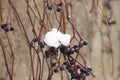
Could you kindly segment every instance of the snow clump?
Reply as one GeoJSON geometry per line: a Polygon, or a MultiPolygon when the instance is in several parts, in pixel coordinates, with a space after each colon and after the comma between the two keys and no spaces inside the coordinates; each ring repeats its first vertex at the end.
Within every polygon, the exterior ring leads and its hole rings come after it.
{"type": "Polygon", "coordinates": [[[58,47],[62,44],[62,45],[67,46],[70,44],[71,35],[67,34],[64,34],[59,31],[55,28],[53,28],[53,29],[45,34],[44,42],[45,40],[45,42],[48,46],[57,48],[58,47]]]}

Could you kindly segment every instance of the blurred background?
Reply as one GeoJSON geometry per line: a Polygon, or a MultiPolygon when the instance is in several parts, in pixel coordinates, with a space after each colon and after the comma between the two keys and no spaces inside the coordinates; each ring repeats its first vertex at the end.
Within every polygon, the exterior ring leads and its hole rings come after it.
{"type": "MultiPolygon", "coordinates": [[[[80,50],[87,63],[87,65],[92,67],[93,71],[92,72],[95,76],[94,78],[91,74],[87,79],[88,80],[120,80],[120,60],[119,62],[120,56],[120,9],[119,11],[120,5],[120,0],[67,0],[68,4],[69,14],[73,21],[79,33],[82,38],[88,41],[88,45],[84,47],[80,50]]],[[[6,34],[8,35],[11,46],[14,53],[14,65],[13,80],[32,80],[30,79],[29,79],[31,71],[30,56],[29,48],[25,37],[23,28],[20,26],[24,25],[25,30],[28,37],[30,41],[36,36],[33,33],[31,22],[28,15],[27,10],[27,0],[11,0],[12,6],[10,3],[10,11],[12,19],[12,26],[14,27],[14,31],[7,32],[7,33],[2,29],[0,29],[0,35],[1,41],[3,45],[7,60],[9,69],[11,72],[11,68],[13,59],[11,53],[11,49],[6,34]],[[19,16],[22,21],[20,23],[19,16]],[[15,8],[17,10],[17,14],[15,10],[15,8]]],[[[39,31],[41,27],[40,22],[40,17],[43,17],[44,11],[44,6],[45,0],[32,0],[28,0],[31,8],[29,11],[30,16],[34,25],[34,29],[35,29],[37,36],[39,33],[39,31]],[[38,8],[39,6],[39,11],[40,15],[39,15],[35,5],[33,1],[36,1],[38,8]],[[39,17],[39,20],[35,17],[39,17]]],[[[46,10],[47,14],[49,18],[45,18],[45,24],[47,25],[48,29],[51,29],[51,25],[53,27],[58,27],[59,23],[58,25],[57,19],[60,20],[60,13],[56,12],[56,14],[55,15],[54,10],[50,11],[51,10],[46,10]],[[48,22],[50,21],[51,23],[48,22]]],[[[9,80],[8,74],[6,70],[3,52],[1,47],[0,50],[0,80],[9,80]]],[[[9,10],[9,6],[8,1],[10,0],[0,0],[1,2],[1,11],[2,16],[1,25],[6,23],[7,18],[9,10]]],[[[65,23],[66,27],[66,33],[73,35],[72,34],[72,28],[66,19],[65,23]]],[[[43,80],[46,80],[47,72],[48,70],[46,66],[44,68],[43,80]]],[[[61,80],[60,76],[59,74],[55,74],[52,80],[61,80]]],[[[34,55],[34,67],[36,70],[37,56],[37,55],[31,54],[34,55]]],[[[41,38],[43,41],[44,37],[44,33],[47,33],[46,32],[43,28],[41,35],[43,36],[41,38]]],[[[48,0],[49,4],[53,5],[54,4],[54,0],[48,0]]],[[[59,2],[59,0],[56,0],[56,2],[59,2]]],[[[36,53],[33,50],[32,53],[36,53]]],[[[64,0],[61,0],[63,2],[64,4],[64,0]]],[[[10,19],[8,19],[9,23],[10,19]]],[[[74,41],[73,44],[75,43],[74,41]]]]}

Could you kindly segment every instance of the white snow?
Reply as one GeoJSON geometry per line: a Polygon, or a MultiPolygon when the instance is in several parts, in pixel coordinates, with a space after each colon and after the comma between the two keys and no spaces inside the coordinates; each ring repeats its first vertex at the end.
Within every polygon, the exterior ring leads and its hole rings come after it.
{"type": "Polygon", "coordinates": [[[68,46],[70,43],[71,35],[67,34],[64,34],[59,31],[55,28],[53,28],[53,29],[45,34],[45,36],[44,40],[47,45],[51,47],[55,47],[56,48],[62,44],[66,46],[68,46]]]}

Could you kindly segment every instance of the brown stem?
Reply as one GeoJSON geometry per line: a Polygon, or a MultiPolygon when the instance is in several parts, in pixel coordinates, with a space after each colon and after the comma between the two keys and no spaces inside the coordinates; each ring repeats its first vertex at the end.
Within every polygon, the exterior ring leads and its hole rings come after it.
{"type": "Polygon", "coordinates": [[[11,76],[12,80],[13,80],[14,68],[14,63],[15,57],[12,47],[10,40],[7,33],[5,32],[7,38],[10,48],[12,56],[12,71],[11,76]]]}
{"type": "Polygon", "coordinates": [[[40,10],[38,5],[36,1],[37,0],[33,0],[35,6],[37,10],[40,20],[42,20],[41,17],[40,10]]]}
{"type": "Polygon", "coordinates": [[[0,1],[0,14],[1,24],[3,22],[2,11],[2,9],[1,0],[0,1]]]}
{"type": "Polygon", "coordinates": [[[4,48],[2,43],[1,36],[0,38],[0,43],[3,53],[5,63],[7,72],[9,76],[9,79],[12,80],[10,70],[9,69],[7,60],[4,48]]]}

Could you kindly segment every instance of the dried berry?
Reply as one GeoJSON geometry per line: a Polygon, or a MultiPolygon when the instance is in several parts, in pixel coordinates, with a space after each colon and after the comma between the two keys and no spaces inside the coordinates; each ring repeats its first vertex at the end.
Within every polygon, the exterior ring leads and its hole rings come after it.
{"type": "Polygon", "coordinates": [[[14,31],[14,28],[12,27],[10,27],[10,31],[14,31]]]}
{"type": "Polygon", "coordinates": [[[70,73],[74,73],[74,69],[73,68],[69,68],[68,71],[70,73]]]}
{"type": "Polygon", "coordinates": [[[75,45],[73,46],[74,52],[78,53],[79,51],[79,46],[77,45],[75,45]]]}
{"type": "Polygon", "coordinates": [[[90,70],[88,68],[82,69],[81,67],[80,72],[81,70],[81,74],[85,74],[87,77],[90,73],[90,70]]]}
{"type": "Polygon", "coordinates": [[[44,42],[38,41],[38,43],[40,47],[40,48],[44,48],[44,44],[45,46],[44,42]]]}
{"type": "Polygon", "coordinates": [[[66,54],[65,52],[66,55],[70,55],[74,53],[74,50],[66,50],[66,54]]]}
{"type": "Polygon", "coordinates": [[[81,73],[85,73],[85,69],[82,68],[80,69],[81,73]]]}
{"type": "Polygon", "coordinates": [[[60,67],[60,71],[63,71],[64,69],[64,67],[60,67]]]}
{"type": "Polygon", "coordinates": [[[92,69],[89,65],[87,69],[90,71],[92,71],[92,69]]]}
{"type": "Polygon", "coordinates": [[[55,56],[58,55],[57,52],[53,52],[54,57],[55,56]]]}
{"type": "Polygon", "coordinates": [[[51,66],[55,67],[56,65],[56,63],[51,63],[51,66]]]}
{"type": "Polygon", "coordinates": [[[69,62],[65,62],[63,64],[65,65],[69,62]]]}
{"type": "Polygon", "coordinates": [[[70,68],[70,64],[66,64],[66,69],[69,69],[70,68]]]}
{"type": "Polygon", "coordinates": [[[76,68],[79,69],[81,68],[80,65],[76,65],[76,68]]]}
{"type": "Polygon", "coordinates": [[[78,53],[79,51],[79,49],[77,48],[73,50],[75,51],[74,52],[78,53]]]}
{"type": "Polygon", "coordinates": [[[79,80],[80,79],[84,76],[83,75],[81,72],[78,76],[79,80]]]}
{"type": "Polygon", "coordinates": [[[86,40],[82,40],[84,41],[81,41],[80,45],[86,45],[84,46],[88,45],[88,42],[86,40]]]}
{"type": "Polygon", "coordinates": [[[108,20],[108,25],[116,24],[116,22],[110,18],[108,20]]]}
{"type": "Polygon", "coordinates": [[[50,4],[48,7],[49,10],[52,10],[52,6],[50,4]]]}
{"type": "Polygon", "coordinates": [[[90,75],[90,72],[88,72],[84,73],[88,76],[90,75]]]}
{"type": "Polygon", "coordinates": [[[83,45],[87,45],[89,43],[86,41],[87,40],[83,41],[83,45]]]}
{"type": "Polygon", "coordinates": [[[1,29],[5,29],[6,26],[7,28],[7,24],[2,24],[1,27],[1,29]]]}
{"type": "Polygon", "coordinates": [[[106,25],[107,24],[110,26],[117,23],[115,22],[117,21],[115,21],[110,18],[109,19],[108,17],[107,22],[105,20],[101,21],[106,25]]]}
{"type": "Polygon", "coordinates": [[[78,45],[74,45],[73,48],[75,49],[79,47],[78,45]]]}
{"type": "Polygon", "coordinates": [[[56,74],[58,72],[58,68],[55,68],[54,71],[56,74]]]}
{"type": "Polygon", "coordinates": [[[58,51],[57,49],[56,49],[52,51],[52,53],[54,56],[57,55],[58,51]]]}
{"type": "Polygon", "coordinates": [[[70,60],[70,64],[72,65],[75,64],[75,60],[71,59],[73,60],[70,60]]]}
{"type": "Polygon", "coordinates": [[[56,8],[57,12],[61,12],[62,8],[59,6],[57,6],[57,10],[56,8]]]}
{"type": "Polygon", "coordinates": [[[48,58],[50,57],[49,53],[50,55],[49,51],[45,51],[45,55],[47,59],[48,58]]]}
{"type": "Polygon", "coordinates": [[[68,47],[63,45],[62,45],[58,48],[60,48],[60,52],[62,53],[66,52],[64,51],[67,50],[68,47]]]}
{"type": "Polygon", "coordinates": [[[4,28],[5,32],[8,32],[9,31],[8,27],[6,27],[4,28]]]}

